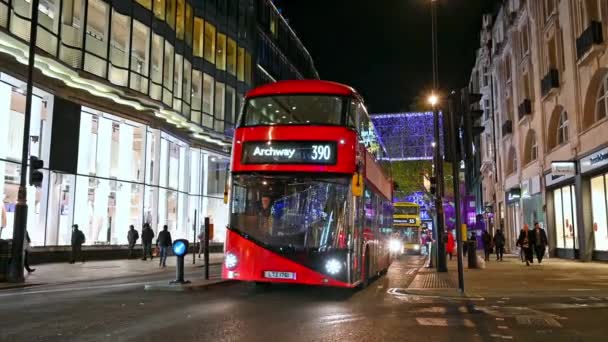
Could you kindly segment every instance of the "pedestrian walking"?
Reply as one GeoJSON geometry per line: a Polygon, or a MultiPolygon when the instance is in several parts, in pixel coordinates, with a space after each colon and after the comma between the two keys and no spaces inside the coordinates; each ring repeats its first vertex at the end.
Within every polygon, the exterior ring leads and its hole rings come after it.
{"type": "Polygon", "coordinates": [[[85,260],[82,251],[82,246],[86,241],[84,233],[78,229],[78,225],[75,223],[72,227],[73,229],[71,239],[71,257],[70,264],[74,264],[77,259],[80,259],[84,264],[85,260]]]}
{"type": "Polygon", "coordinates": [[[147,260],[147,256],[149,256],[151,260],[153,259],[152,250],[152,244],[155,234],[148,223],[145,223],[143,227],[141,236],[142,238],[143,256],[142,260],[147,260]]]}
{"type": "Polygon", "coordinates": [[[485,256],[485,261],[489,261],[491,252],[492,252],[492,243],[493,243],[491,234],[486,230],[484,230],[482,234],[482,239],[485,256]]]}
{"type": "Polygon", "coordinates": [[[533,239],[528,224],[524,224],[524,228],[521,232],[517,242],[517,245],[521,247],[525,258],[526,265],[530,267],[530,263],[533,263],[532,240],[533,239]]]}
{"type": "Polygon", "coordinates": [[[132,259],[133,257],[135,244],[139,238],[139,234],[135,229],[133,225],[130,225],[129,230],[127,235],[128,245],[128,250],[129,248],[128,255],[128,259],[132,259]]]}
{"type": "Polygon", "coordinates": [[[504,248],[505,242],[505,238],[503,233],[501,229],[498,229],[493,239],[494,244],[496,251],[496,260],[499,261],[503,261],[504,248]]]}
{"type": "Polygon", "coordinates": [[[171,234],[168,230],[168,226],[164,224],[163,229],[159,234],[156,245],[160,250],[160,256],[159,267],[166,267],[166,261],[169,249],[172,244],[171,234]]]}
{"type": "Polygon", "coordinates": [[[449,260],[452,260],[455,247],[455,240],[453,235],[451,231],[449,231],[445,234],[447,234],[446,253],[448,254],[449,258],[449,260]]]}
{"type": "Polygon", "coordinates": [[[534,251],[537,257],[538,263],[541,264],[544,256],[546,247],[548,244],[547,236],[545,230],[541,228],[539,223],[535,221],[534,226],[534,231],[532,235],[533,240],[533,244],[534,251]]]}
{"type": "Polygon", "coordinates": [[[201,230],[197,238],[198,238],[199,242],[199,249],[198,258],[200,259],[202,254],[204,253],[205,241],[205,231],[204,227],[201,227],[201,230]]]}
{"type": "Polygon", "coordinates": [[[35,269],[30,267],[29,264],[29,253],[31,249],[31,240],[28,232],[26,229],[24,252],[24,267],[28,273],[31,273],[35,271],[35,269]]]}

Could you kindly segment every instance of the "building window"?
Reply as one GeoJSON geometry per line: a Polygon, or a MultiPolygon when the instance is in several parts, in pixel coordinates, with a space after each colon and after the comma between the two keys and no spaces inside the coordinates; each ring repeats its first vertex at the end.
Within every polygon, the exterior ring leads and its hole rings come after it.
{"type": "Polygon", "coordinates": [[[608,116],[608,77],[607,75],[601,83],[597,98],[596,105],[596,114],[595,120],[598,121],[603,119],[608,116]]]}
{"type": "Polygon", "coordinates": [[[162,96],[163,72],[163,64],[164,58],[163,54],[164,48],[164,40],[161,36],[154,33],[152,36],[152,50],[151,48],[152,55],[151,59],[152,63],[151,68],[151,87],[150,94],[151,98],[157,100],[161,100],[162,96]]]}
{"type": "Polygon", "coordinates": [[[508,54],[505,59],[505,69],[506,75],[505,73],[507,83],[511,81],[511,71],[512,73],[511,64],[511,58],[508,54]]]}
{"type": "Polygon", "coordinates": [[[236,97],[235,89],[234,88],[230,86],[226,86],[226,100],[225,117],[225,121],[230,124],[234,124],[236,117],[236,97]]]}
{"type": "Polygon", "coordinates": [[[527,134],[525,144],[524,163],[527,164],[537,160],[538,156],[538,148],[536,136],[535,132],[531,129],[527,134]]]}
{"type": "Polygon", "coordinates": [[[148,94],[148,82],[147,78],[149,74],[150,48],[150,28],[136,20],[133,20],[133,36],[132,40],[133,44],[131,52],[131,81],[130,88],[145,94],[148,94]]]}
{"type": "Polygon", "coordinates": [[[251,55],[247,52],[245,54],[245,82],[250,85],[252,84],[252,59],[251,55]]]}
{"type": "Polygon", "coordinates": [[[173,102],[172,94],[174,81],[174,49],[172,45],[167,41],[165,41],[164,53],[163,72],[163,101],[167,106],[172,106],[173,102]]]}
{"type": "Polygon", "coordinates": [[[149,10],[153,9],[152,8],[152,0],[136,0],[137,4],[138,3],[149,10]]]}
{"type": "Polygon", "coordinates": [[[205,22],[204,39],[204,59],[211,63],[215,65],[216,36],[216,30],[215,26],[208,22],[205,22]]]}
{"type": "Polygon", "coordinates": [[[202,75],[201,71],[197,70],[193,70],[192,77],[192,101],[191,105],[192,109],[192,116],[191,121],[201,125],[201,118],[202,92],[203,94],[202,85],[202,75]]]}
{"type": "Polygon", "coordinates": [[[227,60],[227,71],[231,74],[235,76],[236,76],[237,66],[237,47],[236,43],[233,39],[229,38],[228,37],[226,49],[227,48],[226,56],[227,60]]]}
{"type": "Polygon", "coordinates": [[[559,118],[559,123],[557,133],[557,141],[558,145],[560,145],[568,141],[569,140],[569,136],[568,127],[569,126],[568,115],[566,111],[562,111],[559,118]]]}
{"type": "Polygon", "coordinates": [[[510,175],[518,171],[518,164],[517,155],[514,147],[511,147],[508,154],[507,167],[507,175],[510,175]]]}
{"type": "Polygon", "coordinates": [[[225,108],[225,87],[224,83],[216,82],[215,87],[215,122],[214,129],[219,132],[224,132],[225,108]]]}
{"type": "Polygon", "coordinates": [[[245,49],[241,47],[238,48],[237,61],[237,77],[238,81],[242,81],[241,82],[245,80],[245,49]]]}
{"type": "Polygon", "coordinates": [[[175,58],[175,63],[173,83],[174,98],[173,101],[173,107],[177,112],[181,111],[182,88],[183,76],[184,59],[182,55],[176,53],[175,58]]]}
{"type": "Polygon", "coordinates": [[[184,59],[184,65],[182,81],[181,85],[183,89],[182,97],[183,99],[183,103],[181,112],[184,117],[190,118],[190,107],[192,95],[192,66],[188,59],[184,59]]]}
{"type": "Polygon", "coordinates": [[[203,79],[203,126],[213,129],[213,119],[214,103],[215,81],[213,77],[207,74],[203,74],[203,79]]]}
{"type": "Polygon", "coordinates": [[[154,13],[156,17],[157,18],[164,21],[165,19],[165,0],[154,0],[154,13]]]}
{"type": "Polygon", "coordinates": [[[607,206],[608,200],[606,179],[608,175],[604,174],[602,175],[591,179],[591,198],[593,222],[593,226],[595,246],[595,250],[602,251],[608,251],[608,215],[607,206]]]}
{"type": "Polygon", "coordinates": [[[573,249],[578,247],[576,225],[576,201],[574,187],[573,185],[569,185],[553,191],[555,216],[555,221],[556,247],[573,249]]]}
{"type": "Polygon", "coordinates": [[[176,4],[176,34],[177,38],[183,40],[185,35],[184,36],[185,30],[185,0],[177,0],[176,4]]]}
{"type": "Polygon", "coordinates": [[[217,37],[217,41],[216,66],[218,70],[226,70],[226,35],[218,32],[217,37]]]}
{"type": "Polygon", "coordinates": [[[108,78],[114,84],[121,86],[127,86],[128,78],[129,57],[131,33],[130,34],[131,24],[131,18],[120,14],[113,9],[112,14],[111,36],[110,53],[110,66],[108,78]]]}
{"type": "Polygon", "coordinates": [[[545,20],[547,20],[552,16],[555,11],[555,0],[543,0],[543,8],[544,12],[545,20]]]}
{"type": "Polygon", "coordinates": [[[166,0],[166,20],[167,24],[171,27],[171,29],[175,30],[176,9],[176,0],[166,0]]]}
{"type": "Polygon", "coordinates": [[[203,58],[203,48],[204,26],[204,20],[195,16],[194,21],[194,29],[193,48],[193,52],[194,56],[203,58]]]}
{"type": "Polygon", "coordinates": [[[186,42],[188,46],[192,47],[193,37],[193,20],[194,20],[192,7],[188,2],[186,5],[186,18],[185,31],[186,29],[185,36],[186,42]]]}
{"type": "Polygon", "coordinates": [[[85,71],[89,72],[103,78],[106,78],[108,47],[109,5],[101,0],[90,0],[88,3],[87,30],[86,41],[86,52],[84,67],[85,71]]]}
{"type": "Polygon", "coordinates": [[[530,46],[529,40],[529,36],[528,25],[527,23],[522,26],[521,31],[521,40],[522,52],[522,56],[526,56],[529,52],[529,44],[530,46]]]}

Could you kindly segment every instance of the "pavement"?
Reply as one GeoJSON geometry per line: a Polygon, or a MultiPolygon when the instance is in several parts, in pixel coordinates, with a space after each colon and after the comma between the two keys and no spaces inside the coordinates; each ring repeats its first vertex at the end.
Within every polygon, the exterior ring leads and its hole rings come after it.
{"type": "MultiPolygon", "coordinates": [[[[128,259],[105,261],[95,261],[71,264],[67,263],[59,263],[36,265],[31,266],[36,269],[34,273],[26,274],[26,280],[24,284],[0,283],[0,290],[11,288],[27,287],[43,285],[57,285],[73,283],[127,278],[142,277],[150,275],[175,274],[176,257],[167,257],[167,268],[160,268],[158,262],[159,258],[149,259],[146,261],[139,259],[128,259]]],[[[199,278],[202,276],[202,268],[204,264],[203,258],[196,258],[196,264],[192,264],[192,255],[187,255],[185,261],[185,274],[199,278]]],[[[212,253],[210,256],[210,265],[220,265],[223,259],[223,253],[212,253]]]]}
{"type": "MultiPolygon", "coordinates": [[[[449,291],[454,291],[455,261],[449,264],[450,273],[440,274],[424,267],[425,258],[416,256],[404,256],[392,264],[387,274],[374,281],[367,288],[358,290],[286,285],[257,286],[251,283],[226,282],[199,290],[178,292],[166,291],[144,291],[145,284],[172,279],[172,270],[119,278],[0,290],[0,341],[219,341],[307,341],[533,341],[605,341],[608,329],[602,317],[608,317],[608,295],[600,295],[581,290],[590,287],[601,290],[608,279],[608,268],[602,263],[584,263],[552,259],[541,265],[528,268],[513,257],[501,263],[488,263],[485,269],[465,270],[465,285],[470,293],[465,296],[448,296],[449,291]],[[444,295],[428,295],[434,291],[444,295]]],[[[219,278],[220,265],[212,265],[212,275],[219,278]]]]}

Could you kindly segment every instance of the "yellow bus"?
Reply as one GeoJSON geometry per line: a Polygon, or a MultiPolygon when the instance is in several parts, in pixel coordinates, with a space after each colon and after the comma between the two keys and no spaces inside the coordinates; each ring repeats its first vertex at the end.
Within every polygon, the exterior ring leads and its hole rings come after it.
{"type": "Polygon", "coordinates": [[[416,254],[420,253],[421,224],[420,207],[417,203],[403,202],[394,203],[393,223],[393,227],[396,234],[403,243],[403,252],[409,254],[416,254]]]}

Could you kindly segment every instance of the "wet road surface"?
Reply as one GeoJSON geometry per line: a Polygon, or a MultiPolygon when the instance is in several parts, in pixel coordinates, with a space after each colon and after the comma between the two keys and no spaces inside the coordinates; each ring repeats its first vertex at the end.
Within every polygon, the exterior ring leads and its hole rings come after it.
{"type": "MultiPolygon", "coordinates": [[[[392,265],[387,275],[378,279],[363,291],[295,286],[258,286],[247,283],[234,283],[218,285],[196,291],[174,292],[143,291],[143,283],[171,278],[171,273],[152,276],[56,286],[0,291],[0,340],[7,341],[291,341],[604,341],[608,328],[602,317],[608,317],[608,297],[504,298],[469,300],[407,295],[390,289],[406,289],[424,262],[418,257],[405,257],[392,265]]],[[[217,275],[217,265],[211,272],[217,275]]]]}

